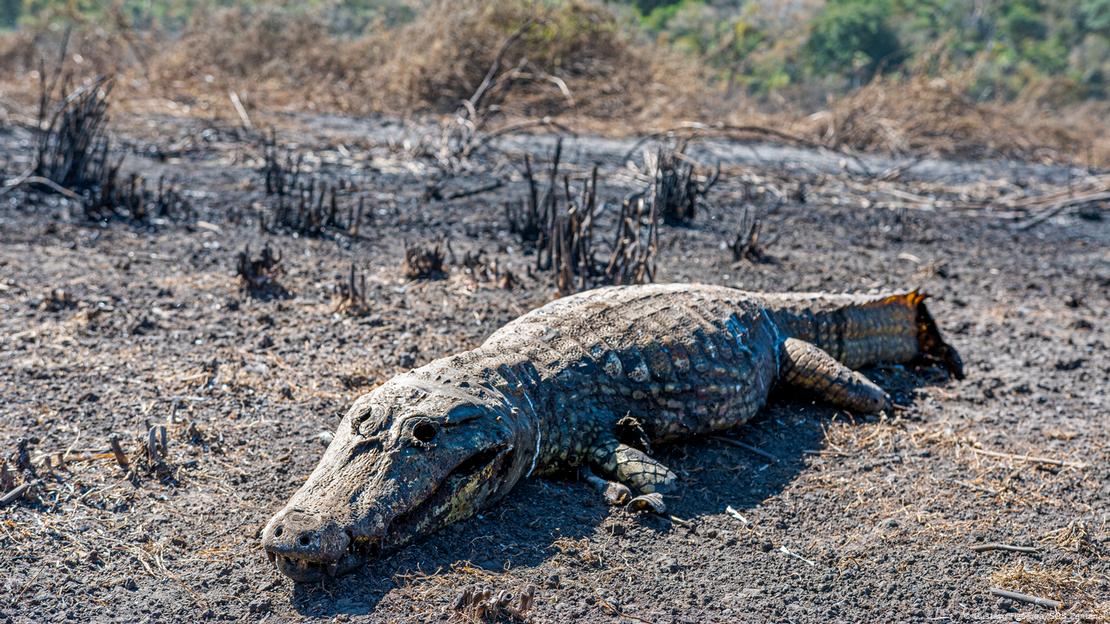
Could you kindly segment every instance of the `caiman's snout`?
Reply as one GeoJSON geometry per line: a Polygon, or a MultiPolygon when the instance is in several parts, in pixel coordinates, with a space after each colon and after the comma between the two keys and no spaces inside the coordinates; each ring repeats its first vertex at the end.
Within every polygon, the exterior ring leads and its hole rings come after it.
{"type": "Polygon", "coordinates": [[[283,574],[298,582],[316,582],[327,576],[333,576],[344,570],[344,560],[348,554],[351,543],[350,535],[337,523],[319,515],[293,508],[285,508],[273,517],[263,531],[263,545],[270,559],[283,574]]]}

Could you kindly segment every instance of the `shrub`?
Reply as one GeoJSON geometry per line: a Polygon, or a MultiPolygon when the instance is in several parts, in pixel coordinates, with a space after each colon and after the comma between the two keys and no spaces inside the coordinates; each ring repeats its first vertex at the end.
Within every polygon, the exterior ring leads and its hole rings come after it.
{"type": "Polygon", "coordinates": [[[891,5],[884,1],[856,0],[841,0],[832,2],[814,20],[804,50],[806,65],[815,73],[855,73],[858,78],[865,80],[871,76],[881,67],[889,69],[898,66],[907,55],[889,21],[892,11],[891,5]]]}

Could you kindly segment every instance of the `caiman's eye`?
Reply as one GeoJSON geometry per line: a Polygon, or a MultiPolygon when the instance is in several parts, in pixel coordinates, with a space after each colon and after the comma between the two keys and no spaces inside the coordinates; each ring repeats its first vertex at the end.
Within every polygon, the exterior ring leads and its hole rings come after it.
{"type": "Polygon", "coordinates": [[[411,433],[413,438],[418,441],[424,443],[429,443],[433,441],[438,432],[438,428],[436,424],[429,420],[419,420],[412,426],[411,433]]]}

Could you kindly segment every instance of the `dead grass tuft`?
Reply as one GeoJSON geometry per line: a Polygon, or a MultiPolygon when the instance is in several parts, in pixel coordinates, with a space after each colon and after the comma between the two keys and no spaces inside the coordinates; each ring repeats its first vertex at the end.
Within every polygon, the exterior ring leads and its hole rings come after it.
{"type": "Polygon", "coordinates": [[[1003,589],[1025,593],[1044,598],[1054,599],[1063,603],[1066,610],[1076,606],[1082,608],[1095,606],[1098,598],[1092,591],[1098,586],[1099,582],[1088,575],[1083,575],[1070,568],[1048,568],[1042,565],[1029,566],[1022,562],[1014,562],[992,573],[990,579],[992,584],[1003,589]]]}
{"type": "Polygon", "coordinates": [[[1095,541],[1090,527],[1086,522],[1073,520],[1067,525],[1059,529],[1046,533],[1041,540],[1044,544],[1050,544],[1071,552],[1096,556],[1100,556],[1104,554],[1102,547],[1095,541]]]}
{"type": "Polygon", "coordinates": [[[619,26],[611,11],[599,5],[579,0],[543,6],[523,0],[480,1],[466,0],[459,2],[434,2],[415,23],[387,35],[386,45],[392,52],[381,67],[380,76],[386,79],[377,93],[380,108],[450,110],[474,92],[492,65],[504,39],[524,27],[523,37],[506,51],[500,65],[514,69],[504,75],[512,84],[512,100],[500,103],[519,115],[544,116],[569,109],[576,113],[605,118],[652,111],[697,93],[692,65],[677,73],[667,64],[675,62],[634,42],[619,26]]]}
{"type": "Polygon", "coordinates": [[[1065,120],[1055,111],[1043,111],[1033,100],[1008,103],[985,103],[973,101],[966,96],[962,76],[947,78],[916,76],[904,80],[880,79],[833,103],[828,110],[812,115],[802,123],[805,132],[833,148],[848,148],[859,151],[882,151],[900,154],[924,153],[970,159],[996,157],[1051,161],[1086,160],[1106,162],[1110,155],[1110,143],[1083,129],[1103,125],[1096,111],[1075,114],[1084,119],[1065,120]]]}
{"type": "Polygon", "coordinates": [[[592,550],[589,538],[583,538],[576,540],[566,537],[562,537],[557,539],[552,543],[552,547],[559,551],[561,555],[585,565],[589,567],[601,567],[603,564],[602,558],[599,553],[592,550]]]}

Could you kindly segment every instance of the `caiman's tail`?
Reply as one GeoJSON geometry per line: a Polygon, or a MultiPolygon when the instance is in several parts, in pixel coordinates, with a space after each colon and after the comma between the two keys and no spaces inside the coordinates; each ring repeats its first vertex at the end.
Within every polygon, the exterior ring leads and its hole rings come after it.
{"type": "Polygon", "coordinates": [[[963,363],[957,351],[945,341],[925,304],[926,295],[915,291],[876,295],[785,294],[779,295],[762,295],[765,305],[780,328],[793,337],[814,343],[848,366],[854,368],[882,362],[904,362],[923,360],[940,362],[958,379],[963,379],[963,363]]]}

